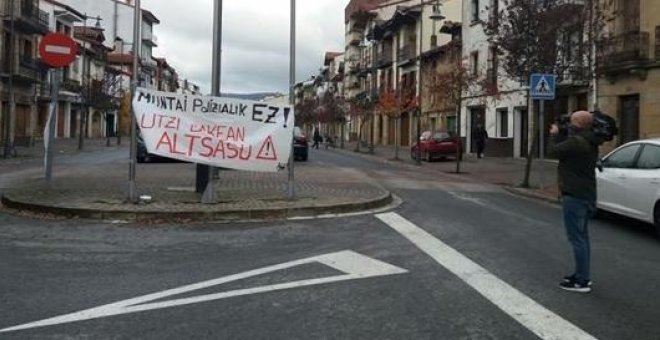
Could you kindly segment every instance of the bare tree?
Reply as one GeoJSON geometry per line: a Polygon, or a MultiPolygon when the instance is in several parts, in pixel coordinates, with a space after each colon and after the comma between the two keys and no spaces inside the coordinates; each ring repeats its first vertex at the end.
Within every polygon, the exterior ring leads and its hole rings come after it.
{"type": "MultiPolygon", "coordinates": [[[[498,54],[498,60],[507,76],[524,84],[533,73],[550,73],[558,75],[558,83],[566,77],[573,77],[577,74],[587,83],[591,80],[595,67],[595,51],[594,46],[605,21],[605,16],[599,5],[602,0],[590,0],[576,1],[560,0],[554,1],[502,0],[502,9],[492,8],[490,19],[486,24],[486,33],[492,47],[498,54]]],[[[532,115],[533,140],[528,153],[524,178],[521,186],[528,187],[533,153],[538,147],[539,129],[538,115],[532,115]]]]}
{"type": "Polygon", "coordinates": [[[417,100],[413,97],[404,95],[400,85],[397,90],[390,88],[385,89],[380,93],[378,102],[374,108],[379,112],[387,116],[391,119],[395,119],[395,146],[394,159],[398,161],[399,155],[400,123],[401,115],[408,110],[415,108],[417,100]]]}
{"type": "MultiPolygon", "coordinates": [[[[475,93],[481,93],[485,98],[497,95],[497,86],[490,83],[489,81],[477,78],[472,75],[466,65],[466,61],[461,57],[461,43],[456,43],[452,50],[448,62],[440,68],[435,70],[434,78],[435,80],[431,86],[433,91],[437,91],[440,101],[444,107],[455,109],[456,125],[455,135],[461,140],[461,109],[464,98],[475,93]]],[[[455,172],[460,174],[463,146],[461,142],[461,148],[457,148],[455,157],[456,161],[456,165],[455,172]]]]}

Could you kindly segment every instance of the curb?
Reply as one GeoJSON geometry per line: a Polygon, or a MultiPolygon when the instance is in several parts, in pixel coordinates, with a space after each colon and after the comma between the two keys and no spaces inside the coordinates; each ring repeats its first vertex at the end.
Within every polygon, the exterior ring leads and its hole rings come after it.
{"type": "Polygon", "coordinates": [[[6,207],[12,210],[55,215],[59,217],[89,219],[94,220],[128,222],[167,223],[179,221],[192,222],[248,222],[270,220],[282,220],[290,218],[315,217],[320,215],[352,213],[384,207],[392,203],[394,196],[388,191],[374,199],[364,201],[321,206],[308,206],[272,209],[243,209],[219,211],[191,211],[173,212],[151,211],[107,210],[59,207],[16,200],[5,194],[0,198],[0,202],[6,207]]]}

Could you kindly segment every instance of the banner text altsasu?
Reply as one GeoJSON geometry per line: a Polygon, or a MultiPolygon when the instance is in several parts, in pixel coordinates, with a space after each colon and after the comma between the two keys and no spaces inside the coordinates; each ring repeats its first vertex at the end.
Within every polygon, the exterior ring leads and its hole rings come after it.
{"type": "Polygon", "coordinates": [[[137,88],[133,104],[135,115],[140,132],[149,153],[176,159],[219,167],[253,171],[274,172],[285,168],[290,156],[294,123],[294,111],[290,105],[279,105],[221,97],[183,95],[140,88],[137,88]]]}

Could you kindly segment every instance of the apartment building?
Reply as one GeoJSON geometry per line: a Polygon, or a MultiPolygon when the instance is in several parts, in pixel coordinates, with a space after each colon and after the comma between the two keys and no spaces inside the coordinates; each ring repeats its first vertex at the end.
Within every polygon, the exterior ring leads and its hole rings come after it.
{"type": "Polygon", "coordinates": [[[9,146],[16,144],[28,144],[32,142],[37,120],[37,86],[43,77],[37,56],[38,40],[40,36],[48,32],[50,19],[49,14],[40,9],[38,0],[4,0],[0,6],[1,15],[0,28],[2,35],[0,42],[0,135],[0,143],[7,141],[9,146]]]}
{"type": "Polygon", "coordinates": [[[660,137],[660,63],[660,2],[653,0],[616,0],[609,2],[605,10],[615,15],[613,19],[607,23],[598,47],[598,71],[601,76],[598,85],[598,104],[602,110],[616,118],[621,132],[614,142],[606,146],[606,150],[629,141],[644,138],[660,137]]]}
{"type": "Polygon", "coordinates": [[[355,107],[372,110],[372,114],[360,119],[370,119],[366,124],[355,124],[349,128],[357,136],[356,128],[363,126],[363,141],[378,144],[396,144],[408,147],[416,138],[418,124],[426,129],[439,129],[446,128],[446,119],[440,119],[442,113],[435,107],[424,105],[424,99],[430,99],[430,90],[421,83],[427,84],[423,74],[420,80],[420,66],[427,61],[432,65],[436,54],[430,52],[451,41],[451,35],[439,35],[439,30],[446,20],[460,22],[461,14],[461,2],[456,0],[434,1],[384,1],[363,3],[360,7],[358,1],[350,3],[346,12],[346,56],[347,68],[345,82],[346,100],[355,107]],[[387,96],[396,108],[387,112],[381,109],[383,101],[387,96]],[[421,115],[418,115],[420,98],[423,107],[421,115]]]}

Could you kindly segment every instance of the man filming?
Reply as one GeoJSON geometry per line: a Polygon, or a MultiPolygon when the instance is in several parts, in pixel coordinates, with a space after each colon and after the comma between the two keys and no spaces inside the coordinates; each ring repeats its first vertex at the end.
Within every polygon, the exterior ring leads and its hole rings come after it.
{"type": "Polygon", "coordinates": [[[595,208],[596,198],[596,177],[595,170],[598,158],[598,148],[602,140],[592,133],[593,115],[586,111],[576,111],[570,117],[570,125],[564,129],[568,131],[560,131],[560,126],[553,124],[550,130],[551,137],[548,147],[548,156],[555,157],[559,160],[558,171],[558,178],[564,221],[568,238],[572,246],[575,260],[575,270],[573,274],[566,276],[560,284],[560,288],[570,291],[588,294],[591,290],[590,263],[590,245],[588,229],[588,219],[595,208]]]}

